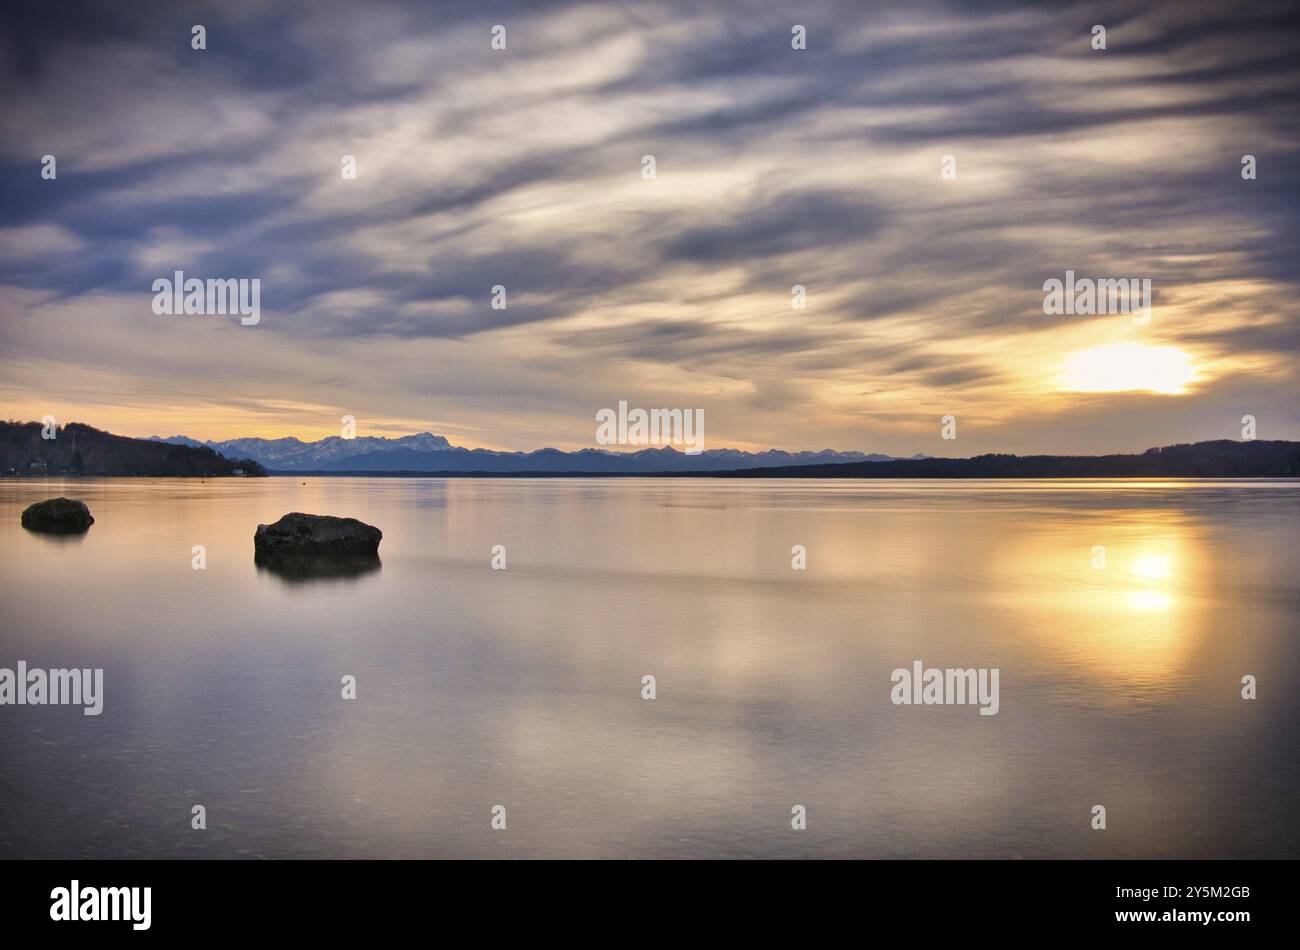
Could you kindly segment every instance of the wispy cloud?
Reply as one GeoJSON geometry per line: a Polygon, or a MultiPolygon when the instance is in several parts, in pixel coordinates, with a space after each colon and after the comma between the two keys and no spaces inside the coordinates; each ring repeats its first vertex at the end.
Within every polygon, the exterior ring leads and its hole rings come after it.
{"type": "Polygon", "coordinates": [[[615,400],[706,408],[712,444],[939,452],[939,416],[963,418],[957,450],[1103,450],[1233,434],[1232,419],[1251,412],[1269,437],[1300,437],[1295,354],[1300,38],[1282,3],[1230,11],[1212,4],[808,4],[500,4],[70,4],[19,10],[0,32],[0,394],[12,415],[59,414],[138,434],[187,430],[198,437],[331,432],[343,412],[387,430],[459,427],[463,442],[509,448],[591,444],[594,410],[615,400]],[[1181,347],[1199,370],[1187,395],[1063,393],[1057,379],[1070,352],[1121,341],[1181,347]],[[1153,278],[1157,317],[1143,328],[1112,317],[1045,317],[1041,282],[1065,272],[1153,278]],[[261,277],[263,321],[253,329],[215,318],[154,316],[150,282],[177,269],[196,276],[261,277]],[[794,22],[808,27],[808,50],[789,48],[794,22]],[[1107,25],[1108,50],[1090,49],[1092,24],[1107,25]],[[489,49],[490,28],[506,25],[508,50],[489,49]],[[207,50],[189,48],[193,23],[206,25],[207,50]],[[1255,154],[1259,179],[1242,181],[1239,161],[1255,154]],[[791,285],[807,287],[808,309],[791,309],[791,285]],[[508,309],[488,305],[495,284],[508,288],[508,309]],[[56,181],[39,176],[44,154],[58,160],[56,181]],[[942,156],[955,157],[957,180],[940,179],[942,156]],[[343,155],[356,156],[356,180],[339,175],[343,155]],[[655,180],[640,176],[645,154],[656,158],[655,180]]]}

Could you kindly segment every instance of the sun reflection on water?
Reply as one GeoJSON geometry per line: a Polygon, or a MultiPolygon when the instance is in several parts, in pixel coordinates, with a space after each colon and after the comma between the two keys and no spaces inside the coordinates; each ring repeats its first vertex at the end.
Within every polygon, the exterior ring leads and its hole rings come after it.
{"type": "Polygon", "coordinates": [[[1133,610],[1144,613],[1169,609],[1173,603],[1173,599],[1167,592],[1151,590],[1139,590],[1128,593],[1128,603],[1133,610]]]}
{"type": "Polygon", "coordinates": [[[1168,578],[1173,570],[1173,560],[1171,554],[1159,552],[1157,553],[1145,553],[1137,557],[1131,562],[1130,572],[1142,578],[1161,579],[1168,578]]]}
{"type": "Polygon", "coordinates": [[[1042,634],[1022,645],[1031,661],[1044,662],[1044,652],[1093,679],[1112,686],[1111,694],[1122,701],[1132,698],[1134,686],[1156,689],[1176,680],[1195,655],[1206,635],[1206,625],[1194,594],[1203,572],[1202,544],[1188,523],[1156,516],[1150,523],[1107,529],[1105,566],[1094,565],[1091,544],[1083,544],[1077,531],[1052,531],[1024,540],[1008,553],[1012,562],[999,565],[999,573],[1010,568],[1021,577],[1013,589],[1017,612],[1028,611],[1028,628],[1042,634]]]}

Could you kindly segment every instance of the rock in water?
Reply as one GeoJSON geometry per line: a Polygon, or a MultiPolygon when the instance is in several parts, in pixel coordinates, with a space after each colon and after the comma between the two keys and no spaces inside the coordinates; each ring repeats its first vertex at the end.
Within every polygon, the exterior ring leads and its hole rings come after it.
{"type": "Polygon", "coordinates": [[[84,502],[62,497],[42,501],[31,505],[22,512],[21,519],[22,526],[31,530],[55,532],[75,532],[87,530],[94,520],[84,502]]]}
{"type": "Polygon", "coordinates": [[[254,539],[257,556],[288,555],[376,555],[383,534],[379,529],[355,519],[299,513],[284,514],[275,524],[258,524],[254,539]]]}

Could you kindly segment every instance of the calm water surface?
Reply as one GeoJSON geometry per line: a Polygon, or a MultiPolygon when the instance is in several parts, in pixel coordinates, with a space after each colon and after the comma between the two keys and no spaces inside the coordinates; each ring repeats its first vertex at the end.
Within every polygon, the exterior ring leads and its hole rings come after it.
{"type": "Polygon", "coordinates": [[[0,667],[104,667],[104,713],[95,719],[72,707],[0,706],[0,857],[816,856],[821,857],[1295,857],[1300,854],[1300,714],[1300,485],[1292,482],[537,480],[268,479],[226,480],[0,480],[0,667]],[[254,527],[293,510],[358,517],[383,529],[382,568],[354,577],[292,579],[254,566],[254,527]],[[920,659],[928,666],[1000,668],[1000,713],[982,718],[975,706],[892,706],[890,672],[920,659]],[[19,527],[23,506],[59,494],[85,499],[97,520],[85,537],[58,540],[19,527]],[[1107,831],[1089,829],[1092,805],[1107,806],[1107,831]],[[807,831],[790,830],[791,805],[807,807],[807,831]],[[1258,700],[1240,698],[1242,675],[1258,676],[1258,700]],[[207,831],[189,829],[194,803],[207,807],[207,831]],[[490,829],[493,805],[507,806],[507,830],[490,829]],[[807,571],[790,569],[794,544],[807,547],[807,571]],[[509,569],[491,570],[490,550],[505,545],[509,569]],[[343,675],[357,677],[357,700],[340,698],[343,675]],[[657,699],[640,698],[644,674],[657,677],[657,699]],[[206,546],[207,570],[191,569],[193,545],[206,546]],[[1106,568],[1094,569],[1094,545],[1105,546],[1106,568]]]}

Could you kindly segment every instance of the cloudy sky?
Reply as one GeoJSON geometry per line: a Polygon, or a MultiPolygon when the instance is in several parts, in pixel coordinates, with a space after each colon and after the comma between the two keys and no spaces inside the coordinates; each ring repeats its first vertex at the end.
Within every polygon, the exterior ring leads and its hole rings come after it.
{"type": "Polygon", "coordinates": [[[15,6],[0,29],[0,405],[8,418],[78,420],[127,435],[324,437],[354,414],[359,435],[439,432],[460,445],[515,449],[594,445],[596,410],[613,405],[704,409],[707,446],[972,454],[987,451],[1096,452],[1240,435],[1242,415],[1255,415],[1260,438],[1300,438],[1298,272],[1300,34],[1285,4],[1107,3],[1067,4],[660,3],[222,2],[47,3],[15,6]],[[179,269],[190,277],[261,278],[261,321],[154,314],[152,282],[179,269]],[[1082,276],[1152,279],[1153,317],[1044,315],[1043,282],[1070,269],[1082,276]],[[940,417],[957,417],[957,443],[940,441],[940,417]],[[792,25],[806,26],[807,50],[791,49],[792,25]],[[206,26],[206,50],[191,49],[192,25],[206,26]],[[807,287],[807,309],[791,307],[792,285],[807,287]],[[1091,48],[1093,25],[1106,26],[1106,51],[1091,48]],[[507,287],[507,310],[489,305],[496,284],[507,287]],[[506,50],[490,48],[494,25],[506,26],[506,50]],[[1256,156],[1257,180],[1242,180],[1245,154],[1256,156]],[[42,179],[42,156],[55,155],[57,178],[42,179]],[[356,180],[342,177],[343,155],[356,156],[356,180]],[[955,159],[956,179],[940,177],[945,154],[955,159]]]}

